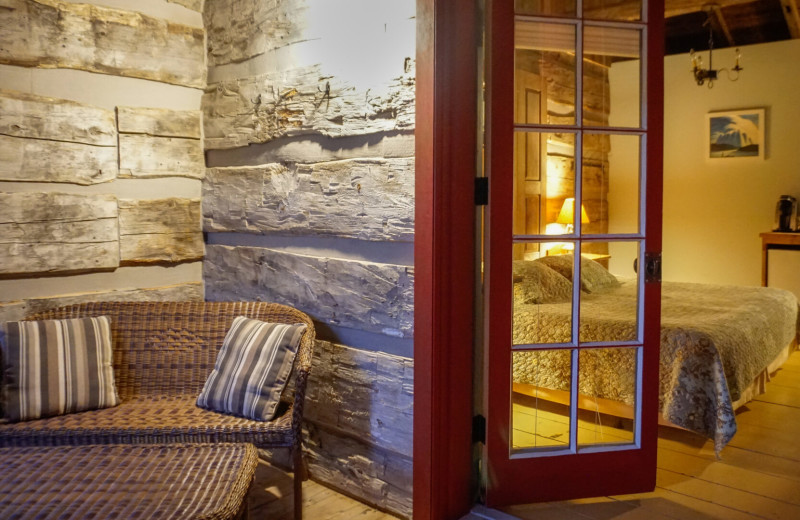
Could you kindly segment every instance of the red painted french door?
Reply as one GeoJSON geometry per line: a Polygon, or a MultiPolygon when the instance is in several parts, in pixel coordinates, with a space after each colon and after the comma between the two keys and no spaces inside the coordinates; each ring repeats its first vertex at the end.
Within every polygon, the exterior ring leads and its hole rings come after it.
{"type": "Polygon", "coordinates": [[[655,486],[658,397],[659,349],[663,68],[663,1],[566,0],[489,0],[486,13],[486,168],[490,185],[485,224],[485,357],[486,389],[483,408],[487,421],[485,456],[486,501],[488,506],[646,491],[655,486]]]}

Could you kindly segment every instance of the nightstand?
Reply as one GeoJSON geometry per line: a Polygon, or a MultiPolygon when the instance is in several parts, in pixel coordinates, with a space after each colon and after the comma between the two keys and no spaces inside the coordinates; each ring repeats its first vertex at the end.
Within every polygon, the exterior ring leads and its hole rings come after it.
{"type": "Polygon", "coordinates": [[[768,286],[768,251],[772,249],[795,250],[800,251],[800,232],[765,232],[760,234],[762,241],[762,277],[761,282],[764,287],[768,286]]]}

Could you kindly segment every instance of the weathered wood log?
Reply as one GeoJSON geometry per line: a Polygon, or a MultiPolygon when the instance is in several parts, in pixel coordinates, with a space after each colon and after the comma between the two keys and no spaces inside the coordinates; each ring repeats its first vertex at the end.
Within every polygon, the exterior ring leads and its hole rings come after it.
{"type": "Polygon", "coordinates": [[[207,88],[202,100],[205,141],[206,149],[236,148],[253,143],[264,143],[280,137],[317,134],[337,137],[414,128],[415,75],[412,66],[402,75],[394,80],[385,95],[373,95],[322,73],[318,65],[212,84],[207,88]]]}
{"type": "MultiPolygon", "coordinates": [[[[324,341],[317,341],[306,395],[304,449],[312,478],[406,518],[410,517],[412,485],[413,359],[353,348],[324,341]]],[[[285,451],[260,450],[261,457],[289,467],[289,460],[285,451]]]]}
{"type": "Polygon", "coordinates": [[[62,182],[89,185],[113,180],[117,175],[117,138],[113,111],[59,99],[39,96],[7,90],[0,90],[0,181],[62,182]]]}
{"type": "Polygon", "coordinates": [[[245,300],[272,301],[291,305],[302,310],[319,322],[399,337],[411,337],[413,333],[413,268],[405,266],[308,256],[255,247],[236,247],[208,244],[203,268],[207,299],[211,301],[245,300]]]}
{"type": "Polygon", "coordinates": [[[360,439],[364,442],[408,457],[412,456],[413,418],[413,360],[380,352],[363,350],[318,340],[315,348],[313,366],[307,390],[305,419],[314,423],[360,439]]]}
{"type": "Polygon", "coordinates": [[[76,143],[12,137],[0,135],[0,181],[59,182],[88,185],[111,181],[117,176],[117,151],[115,147],[100,147],[76,143]]]}
{"type": "Polygon", "coordinates": [[[117,107],[117,124],[120,133],[133,134],[146,134],[150,136],[167,137],[181,137],[197,139],[201,139],[201,112],[197,110],[171,110],[155,108],[117,107]]]}
{"type": "Polygon", "coordinates": [[[170,198],[150,200],[119,200],[120,261],[122,265],[163,262],[180,262],[202,259],[204,247],[202,233],[200,229],[200,199],[189,199],[170,198]]]}
{"type": "Polygon", "coordinates": [[[115,268],[119,265],[119,247],[117,199],[112,195],[81,195],[57,193],[0,193],[0,275],[48,272],[82,271],[115,268]]]}
{"type": "Polygon", "coordinates": [[[0,89],[0,134],[7,136],[60,141],[98,146],[116,147],[116,138],[115,119],[113,111],[70,101],[9,90],[0,89]]]}
{"type": "Polygon", "coordinates": [[[46,297],[29,298],[8,302],[0,302],[0,322],[20,320],[30,314],[61,306],[94,301],[180,301],[184,300],[203,301],[203,282],[188,282],[162,287],[101,291],[97,291],[46,297]]]}
{"type": "Polygon", "coordinates": [[[119,177],[124,178],[179,176],[200,179],[205,175],[204,159],[201,140],[172,137],[157,137],[141,134],[128,134],[120,133],[119,138],[119,177]]]}
{"type": "Polygon", "coordinates": [[[413,480],[412,459],[371,445],[354,438],[341,436],[311,422],[307,427],[308,434],[304,452],[311,478],[332,488],[360,498],[367,503],[405,518],[411,518],[413,480]]]}
{"type": "Polygon", "coordinates": [[[212,168],[207,170],[203,186],[204,230],[258,233],[279,232],[283,234],[308,235],[329,235],[379,241],[414,241],[414,159],[357,159],[313,164],[283,165],[274,163],[255,167],[212,168]]]}
{"type": "Polygon", "coordinates": [[[0,63],[28,67],[55,68],[70,68],[99,73],[141,78],[198,88],[204,88],[206,75],[204,36],[203,29],[170,22],[138,13],[85,4],[80,4],[50,0],[0,0],[0,63]]]}
{"type": "Polygon", "coordinates": [[[279,47],[290,45],[302,38],[303,15],[297,13],[303,13],[307,8],[305,0],[264,1],[260,0],[229,0],[224,2],[220,1],[211,1],[206,4],[203,11],[204,23],[207,33],[209,66],[214,66],[243,61],[279,47]]]}

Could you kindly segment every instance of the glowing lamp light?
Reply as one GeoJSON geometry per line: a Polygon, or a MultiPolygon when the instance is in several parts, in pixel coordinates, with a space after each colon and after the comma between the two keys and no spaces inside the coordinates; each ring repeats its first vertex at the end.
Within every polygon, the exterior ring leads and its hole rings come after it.
{"type": "MultiPolygon", "coordinates": [[[[566,198],[562,206],[556,221],[557,223],[566,225],[566,230],[568,234],[573,232],[575,200],[575,198],[566,198]]],[[[583,203],[581,206],[581,223],[585,224],[590,222],[583,203]]]]}

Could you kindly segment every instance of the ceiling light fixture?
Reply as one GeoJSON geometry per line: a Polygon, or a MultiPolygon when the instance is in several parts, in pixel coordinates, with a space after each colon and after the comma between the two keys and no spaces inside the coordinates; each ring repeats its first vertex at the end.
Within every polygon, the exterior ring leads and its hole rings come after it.
{"type": "Polygon", "coordinates": [[[706,13],[706,20],[702,26],[708,26],[709,32],[709,38],[708,42],[709,50],[709,64],[707,69],[703,68],[702,57],[697,54],[693,48],[690,52],[690,56],[692,67],[692,71],[697,85],[701,86],[708,80],[708,88],[713,88],[713,83],[718,77],[718,72],[726,71],[729,80],[734,81],[738,80],[739,74],[743,69],[740,65],[741,54],[737,47],[736,51],[735,66],[729,70],[725,68],[721,69],[713,69],[713,49],[714,45],[712,19],[712,12],[719,9],[719,5],[715,3],[703,4],[702,10],[706,13]],[[731,71],[735,72],[735,76],[731,78],[731,71]]]}

